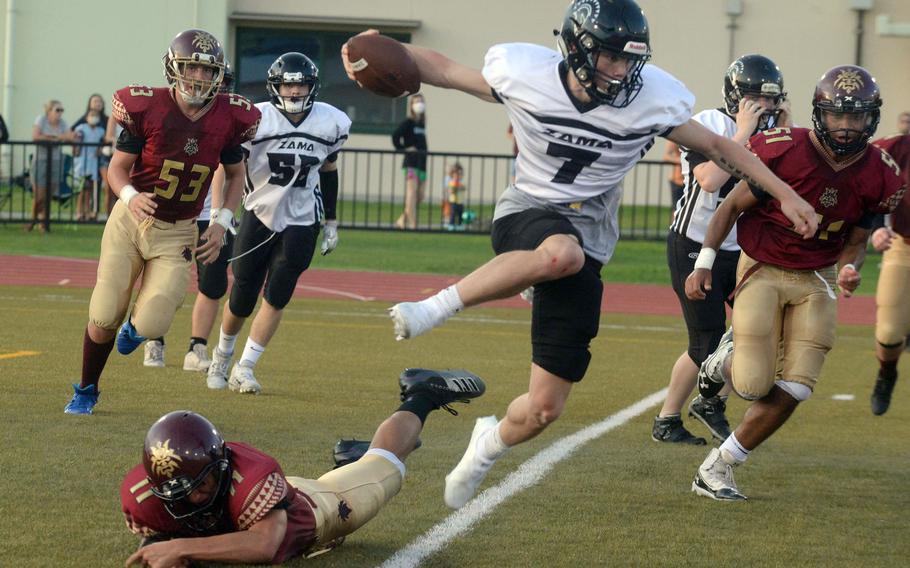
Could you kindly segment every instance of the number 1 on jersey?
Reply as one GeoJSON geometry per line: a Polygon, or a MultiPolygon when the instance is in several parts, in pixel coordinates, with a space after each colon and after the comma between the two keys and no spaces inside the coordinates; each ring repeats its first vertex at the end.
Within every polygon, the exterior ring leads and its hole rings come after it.
{"type": "Polygon", "coordinates": [[[589,166],[602,155],[599,153],[570,146],[551,142],[548,145],[546,153],[551,156],[568,159],[562,165],[551,180],[553,183],[568,184],[573,183],[578,174],[582,171],[584,167],[589,166]]]}

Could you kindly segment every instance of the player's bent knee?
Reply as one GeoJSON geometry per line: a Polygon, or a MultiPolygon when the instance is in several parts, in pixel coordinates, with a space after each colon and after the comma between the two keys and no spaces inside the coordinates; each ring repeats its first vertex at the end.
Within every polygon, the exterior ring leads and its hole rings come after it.
{"type": "Polygon", "coordinates": [[[777,380],[775,384],[790,395],[794,399],[798,402],[802,402],[809,399],[812,393],[812,389],[803,384],[791,381],[777,380]]]}
{"type": "Polygon", "coordinates": [[[766,385],[764,381],[754,380],[737,380],[735,373],[731,382],[734,391],[737,395],[745,400],[754,401],[762,398],[769,393],[773,385],[770,381],[766,385]]]}
{"type": "Polygon", "coordinates": [[[565,235],[559,235],[560,239],[556,240],[552,237],[546,241],[536,250],[538,257],[540,276],[548,281],[577,274],[585,265],[585,255],[580,245],[573,239],[565,235]]]}
{"type": "Polygon", "coordinates": [[[101,329],[108,331],[116,331],[121,324],[126,314],[120,314],[119,316],[111,314],[103,314],[96,316],[95,314],[91,314],[89,320],[91,324],[101,329]]]}
{"type": "Polygon", "coordinates": [[[243,289],[238,287],[235,281],[235,285],[232,290],[229,301],[229,306],[231,313],[238,317],[245,318],[249,317],[255,308],[257,298],[257,294],[252,294],[246,293],[243,289]]]}

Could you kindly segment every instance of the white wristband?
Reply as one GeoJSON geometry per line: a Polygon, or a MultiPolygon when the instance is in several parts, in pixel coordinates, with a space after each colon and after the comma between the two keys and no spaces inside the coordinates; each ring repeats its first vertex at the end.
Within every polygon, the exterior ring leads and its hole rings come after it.
{"type": "Polygon", "coordinates": [[[233,218],[233,213],[230,209],[222,208],[217,210],[217,214],[212,216],[212,221],[219,224],[227,231],[233,231],[233,226],[232,222],[233,218]]]}
{"type": "Polygon", "coordinates": [[[694,264],[694,269],[704,269],[711,270],[713,266],[716,256],[716,250],[706,247],[702,247],[694,264]]]}
{"type": "Polygon", "coordinates": [[[840,270],[842,270],[848,267],[852,270],[854,271],[858,271],[853,263],[847,263],[840,268],[840,270]]]}
{"type": "Polygon", "coordinates": [[[139,194],[139,193],[131,184],[127,184],[121,188],[119,195],[119,199],[128,207],[130,202],[133,198],[139,194]]]}

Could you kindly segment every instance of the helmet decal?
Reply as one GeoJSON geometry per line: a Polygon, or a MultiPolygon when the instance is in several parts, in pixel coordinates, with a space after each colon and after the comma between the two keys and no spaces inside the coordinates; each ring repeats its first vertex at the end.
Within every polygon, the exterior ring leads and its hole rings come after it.
{"type": "Polygon", "coordinates": [[[169,478],[173,477],[174,472],[178,469],[181,459],[174,450],[169,447],[170,439],[163,442],[159,441],[156,445],[151,448],[151,466],[155,475],[169,478]]]}
{"type": "Polygon", "coordinates": [[[211,53],[218,42],[211,34],[202,30],[197,30],[192,41],[193,46],[205,53],[211,53]]]}
{"type": "Polygon", "coordinates": [[[855,91],[860,89],[865,85],[861,76],[856,70],[850,69],[844,69],[839,72],[834,80],[834,87],[843,91],[849,95],[855,91]]]}
{"type": "Polygon", "coordinates": [[[578,22],[583,22],[589,18],[595,18],[599,17],[600,11],[600,3],[596,0],[577,0],[572,7],[574,19],[578,22]]]}

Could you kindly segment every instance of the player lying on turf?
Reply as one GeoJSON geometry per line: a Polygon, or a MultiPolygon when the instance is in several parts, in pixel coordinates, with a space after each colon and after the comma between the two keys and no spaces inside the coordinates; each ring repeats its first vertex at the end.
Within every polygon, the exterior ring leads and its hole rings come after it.
{"type": "Polygon", "coordinates": [[[190,411],[176,411],[163,416],[149,429],[145,440],[143,461],[128,473],[121,486],[122,508],[131,531],[146,538],[126,563],[165,568],[188,565],[193,560],[242,563],[279,563],[301,555],[314,555],[335,548],[348,535],[373,518],[386,503],[400,491],[405,472],[404,460],[419,444],[419,437],[428,414],[439,407],[456,414],[448,405],[482,396],[486,388],[482,379],[464,370],[440,371],[407,368],[399,378],[402,404],[375,432],[368,451],[359,460],[336,469],[315,480],[285,476],[276,459],[244,443],[225,442],[218,430],[205,418],[190,411]]]}

